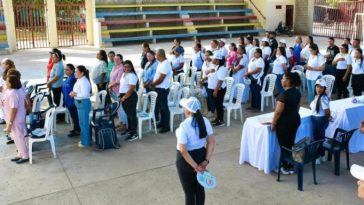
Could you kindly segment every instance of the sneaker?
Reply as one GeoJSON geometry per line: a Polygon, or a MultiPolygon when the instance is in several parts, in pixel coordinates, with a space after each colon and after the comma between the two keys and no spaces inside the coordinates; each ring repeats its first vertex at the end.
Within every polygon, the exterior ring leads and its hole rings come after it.
{"type": "Polygon", "coordinates": [[[131,131],[125,130],[127,131],[121,132],[121,136],[126,136],[131,134],[131,131]]]}
{"type": "Polygon", "coordinates": [[[224,121],[219,121],[215,123],[212,125],[215,127],[221,127],[225,125],[224,121]]]}
{"type": "Polygon", "coordinates": [[[317,164],[315,165],[320,165],[321,163],[320,158],[317,158],[315,163],[317,164]]]}
{"type": "Polygon", "coordinates": [[[290,171],[285,169],[286,168],[281,167],[281,170],[280,170],[283,175],[290,175],[290,171]]]}
{"type": "Polygon", "coordinates": [[[321,156],[320,159],[321,162],[326,162],[327,160],[326,156],[321,156]]]}
{"type": "Polygon", "coordinates": [[[82,148],[86,147],[80,142],[78,142],[78,147],[82,148]]]}
{"type": "Polygon", "coordinates": [[[135,140],[139,139],[138,135],[136,134],[131,134],[128,139],[129,142],[135,141],[135,140]]]}
{"type": "Polygon", "coordinates": [[[8,140],[6,143],[7,145],[14,144],[14,140],[10,139],[12,140],[8,140]]]}

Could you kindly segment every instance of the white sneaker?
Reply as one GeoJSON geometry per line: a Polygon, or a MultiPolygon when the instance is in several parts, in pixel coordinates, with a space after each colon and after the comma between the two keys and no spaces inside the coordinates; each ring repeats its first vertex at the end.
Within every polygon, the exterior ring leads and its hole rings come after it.
{"type": "Polygon", "coordinates": [[[326,156],[322,156],[321,158],[320,156],[320,161],[322,162],[326,162],[327,160],[326,156]]]}
{"type": "Polygon", "coordinates": [[[315,165],[320,165],[321,163],[320,158],[317,158],[315,163],[317,164],[315,165]]]}
{"type": "Polygon", "coordinates": [[[80,142],[82,141],[78,142],[78,147],[82,148],[86,147],[80,142]]]}
{"type": "Polygon", "coordinates": [[[284,175],[290,175],[290,171],[289,170],[285,170],[282,166],[281,168],[281,173],[284,175]]]}

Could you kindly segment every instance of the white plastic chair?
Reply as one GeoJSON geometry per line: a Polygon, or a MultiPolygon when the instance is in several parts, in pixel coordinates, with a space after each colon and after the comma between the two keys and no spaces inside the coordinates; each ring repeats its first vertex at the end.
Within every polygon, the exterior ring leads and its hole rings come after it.
{"type": "MultiPolygon", "coordinates": [[[[265,97],[266,98],[272,97],[272,107],[274,110],[274,104],[275,106],[274,99],[274,95],[273,93],[275,85],[275,82],[277,78],[277,76],[273,74],[268,74],[264,79],[262,88],[261,93],[261,112],[263,112],[264,108],[265,97]],[[266,89],[268,90],[267,91],[265,91],[266,89]],[[268,89],[267,89],[267,85],[268,87],[268,89]]],[[[267,107],[268,105],[268,101],[266,101],[267,107]]]]}
{"type": "Polygon", "coordinates": [[[226,77],[225,79],[226,87],[226,92],[224,98],[224,102],[228,102],[230,98],[233,94],[232,89],[234,81],[234,78],[230,77],[226,77]]]}
{"type": "MultiPolygon", "coordinates": [[[[99,109],[101,109],[105,108],[106,104],[106,99],[107,91],[105,90],[103,90],[99,92],[95,95],[95,102],[93,106],[92,105],[92,110],[99,109]]],[[[93,112],[91,111],[89,114],[90,121],[93,117],[93,112]]],[[[96,119],[100,116],[98,115],[102,115],[104,113],[98,112],[96,115],[96,119]]]]}
{"type": "Polygon", "coordinates": [[[174,82],[179,82],[182,87],[185,83],[186,76],[185,73],[181,73],[177,74],[174,78],[174,82]]]}
{"type": "Polygon", "coordinates": [[[168,95],[168,105],[169,107],[173,107],[176,106],[176,100],[178,92],[178,90],[179,90],[181,86],[180,87],[180,83],[176,82],[172,82],[169,89],[170,91],[168,95]]]}
{"type": "Polygon", "coordinates": [[[36,95],[33,100],[32,111],[33,112],[39,112],[41,108],[42,100],[43,102],[44,95],[43,93],[40,93],[36,94],[36,95]]]}
{"type": "Polygon", "coordinates": [[[179,105],[180,100],[183,98],[188,98],[190,94],[190,89],[187,87],[182,87],[178,92],[177,98],[176,101],[176,105],[178,106],[170,107],[170,131],[173,132],[173,126],[174,116],[176,115],[180,115],[182,118],[183,120],[184,116],[183,107],[182,109],[179,105]]]}
{"type": "Polygon", "coordinates": [[[144,98],[143,99],[144,91],[144,86],[140,86],[137,92],[137,98],[138,96],[137,103],[137,107],[136,105],[137,112],[138,112],[142,111],[142,107],[144,98]]]}
{"type": "Polygon", "coordinates": [[[301,65],[296,65],[292,67],[292,72],[294,70],[298,70],[302,72],[303,74],[304,70],[304,67],[301,65]]]}
{"type": "Polygon", "coordinates": [[[33,143],[38,142],[49,141],[51,146],[52,154],[53,152],[53,157],[56,158],[55,142],[54,141],[53,130],[55,119],[56,108],[52,108],[46,112],[44,128],[39,128],[32,131],[31,131],[29,139],[28,147],[29,151],[29,163],[32,164],[32,147],[33,143]]]}
{"type": "MultiPolygon", "coordinates": [[[[56,121],[58,113],[59,114],[65,114],[65,119],[66,123],[67,123],[71,124],[71,128],[73,123],[71,117],[71,116],[67,108],[65,107],[63,107],[63,92],[61,95],[59,107],[58,105],[55,109],[55,115],[54,120],[56,121]]],[[[56,131],[56,124],[58,123],[54,123],[54,131],[56,131]]]]}
{"type": "Polygon", "coordinates": [[[191,67],[191,70],[190,68],[189,73],[186,73],[185,76],[185,81],[184,86],[187,86],[191,88],[192,89],[194,85],[196,78],[195,78],[197,70],[197,68],[195,67],[191,67]]]}
{"type": "Polygon", "coordinates": [[[237,115],[236,111],[239,109],[241,122],[243,122],[243,116],[241,104],[243,94],[244,94],[245,85],[241,83],[235,84],[232,90],[234,93],[236,89],[237,94],[236,97],[237,98],[235,103],[233,103],[233,95],[230,96],[229,102],[227,102],[223,104],[227,111],[227,126],[230,126],[230,115],[232,110],[234,110],[234,117],[235,121],[237,119],[237,115]]]}
{"type": "Polygon", "coordinates": [[[293,66],[291,71],[300,71],[301,75],[300,74],[301,79],[301,83],[303,91],[304,93],[306,90],[306,79],[304,71],[304,67],[301,65],[296,65],[294,66],[293,66]]]}
{"type": "Polygon", "coordinates": [[[144,98],[143,108],[142,111],[137,114],[138,122],[138,131],[140,141],[142,138],[142,122],[148,120],[149,122],[149,130],[151,130],[152,129],[151,124],[151,120],[153,120],[154,127],[155,131],[155,134],[157,134],[157,127],[155,117],[155,112],[154,112],[156,104],[156,100],[158,95],[157,92],[153,91],[151,91],[146,94],[144,98]],[[148,109],[149,107],[149,111],[148,109]]]}
{"type": "Polygon", "coordinates": [[[334,86],[335,80],[335,76],[331,75],[324,75],[322,78],[325,80],[327,85],[326,90],[326,94],[330,99],[331,97],[332,91],[334,86]]]}
{"type": "Polygon", "coordinates": [[[92,83],[91,84],[91,94],[90,101],[93,103],[97,102],[96,101],[96,96],[98,92],[98,89],[96,84],[92,83]]]}
{"type": "Polygon", "coordinates": [[[190,86],[191,90],[191,96],[199,97],[200,91],[202,87],[201,86],[200,82],[199,82],[201,77],[201,73],[202,72],[198,71],[194,73],[194,79],[193,84],[194,85],[190,86]]]}

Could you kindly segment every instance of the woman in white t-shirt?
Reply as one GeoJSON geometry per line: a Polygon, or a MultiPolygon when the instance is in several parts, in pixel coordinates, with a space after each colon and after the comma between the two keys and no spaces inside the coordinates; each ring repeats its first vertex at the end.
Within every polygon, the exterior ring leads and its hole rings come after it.
{"type": "Polygon", "coordinates": [[[139,138],[138,137],[136,130],[137,130],[137,112],[136,107],[138,99],[137,93],[136,93],[139,86],[138,78],[133,65],[131,61],[127,59],[124,63],[124,72],[120,80],[120,86],[119,90],[120,96],[120,100],[125,111],[127,116],[128,123],[128,127],[126,131],[123,135],[126,136],[129,141],[133,141],[139,138]]]}
{"type": "Polygon", "coordinates": [[[363,57],[363,53],[362,49],[358,48],[359,49],[354,49],[354,56],[352,64],[352,72],[351,70],[352,75],[352,79],[351,84],[353,91],[353,95],[356,96],[361,96],[363,91],[364,91],[364,72],[363,57]]]}
{"type": "Polygon", "coordinates": [[[183,108],[186,119],[181,123],[176,131],[177,145],[176,166],[178,174],[185,196],[185,204],[205,204],[205,193],[204,189],[197,180],[197,173],[206,171],[206,169],[210,161],[215,145],[215,138],[213,135],[213,131],[209,120],[203,117],[200,111],[201,107],[199,100],[193,96],[189,98],[180,100],[180,104],[183,108]]]}
{"type": "Polygon", "coordinates": [[[286,74],[287,70],[287,60],[286,56],[285,49],[284,47],[278,47],[275,60],[273,63],[273,68],[272,73],[276,75],[277,76],[276,83],[276,90],[280,93],[284,92],[284,89],[281,82],[282,79],[285,72],[286,74]]]}
{"type": "Polygon", "coordinates": [[[306,71],[307,86],[307,90],[308,94],[307,93],[308,102],[312,102],[314,98],[315,94],[315,83],[317,79],[321,78],[322,74],[322,72],[325,68],[325,64],[326,60],[325,60],[324,56],[319,53],[319,50],[318,45],[314,44],[310,46],[310,52],[311,54],[306,65],[305,64],[304,68],[306,71]]]}
{"type": "Polygon", "coordinates": [[[264,73],[263,77],[268,74],[269,70],[271,57],[272,51],[271,47],[269,45],[269,39],[267,38],[263,38],[262,41],[262,48],[261,46],[262,52],[262,57],[264,60],[265,65],[264,69],[264,73]]]}
{"type": "MultiPolygon", "coordinates": [[[[244,83],[245,85],[244,92],[241,100],[245,103],[246,102],[248,101],[249,95],[249,85],[247,85],[243,79],[247,70],[248,60],[248,56],[246,55],[244,46],[240,46],[242,45],[238,46],[237,54],[238,56],[237,60],[233,68],[232,69],[232,76],[234,79],[234,84],[233,86],[237,84],[238,83],[244,83]]],[[[237,92],[234,93],[234,98],[236,98],[237,92]]]]}
{"type": "Polygon", "coordinates": [[[228,71],[226,67],[224,65],[224,60],[223,56],[217,55],[218,56],[214,56],[213,62],[215,65],[215,72],[211,73],[209,73],[208,80],[208,90],[213,93],[214,101],[215,99],[216,112],[217,114],[215,119],[212,124],[216,127],[219,127],[224,125],[224,109],[223,104],[224,98],[226,91],[226,87],[225,78],[227,75],[228,71]]]}
{"type": "Polygon", "coordinates": [[[257,109],[259,110],[261,106],[261,92],[260,94],[262,87],[262,77],[264,73],[263,70],[265,66],[264,59],[263,61],[262,55],[262,51],[260,48],[256,48],[254,54],[254,58],[252,58],[249,62],[248,67],[248,71],[245,75],[245,77],[250,79],[251,81],[250,88],[252,93],[251,108],[248,109],[257,109]]]}
{"type": "Polygon", "coordinates": [[[106,51],[102,50],[101,50],[96,54],[97,61],[93,68],[91,72],[91,76],[93,83],[97,84],[98,92],[106,89],[106,72],[108,65],[108,59],[106,51]]]}
{"type": "Polygon", "coordinates": [[[313,37],[311,36],[307,36],[305,39],[305,45],[301,51],[300,53],[301,61],[302,63],[306,64],[308,62],[310,55],[310,47],[314,44],[313,37]]]}
{"type": "Polygon", "coordinates": [[[347,88],[349,83],[352,60],[350,55],[348,52],[349,50],[348,45],[344,44],[343,43],[340,47],[340,53],[336,55],[333,61],[333,66],[336,67],[335,78],[335,80],[337,84],[337,97],[338,99],[345,98],[349,97],[349,92],[347,88]]]}
{"type": "MultiPolygon", "coordinates": [[[[315,84],[316,95],[314,99],[310,104],[310,107],[312,111],[312,117],[313,137],[315,141],[319,140],[323,140],[325,137],[325,131],[328,126],[329,122],[331,119],[329,104],[330,99],[329,98],[326,94],[325,89],[326,91],[326,81],[323,79],[318,79],[315,84]]],[[[325,157],[325,153],[323,147],[321,146],[318,151],[318,153],[320,157],[316,160],[316,164],[320,164],[320,161],[324,162],[325,161],[326,161],[325,157]]]]}
{"type": "Polygon", "coordinates": [[[215,71],[215,67],[217,67],[213,64],[212,59],[213,54],[210,50],[206,50],[204,56],[204,62],[202,66],[202,71],[201,75],[200,82],[204,87],[206,91],[207,95],[206,100],[207,105],[207,109],[208,113],[205,115],[210,118],[214,116],[215,110],[215,103],[213,95],[213,91],[210,91],[209,93],[208,84],[208,75],[213,72],[215,71]]]}

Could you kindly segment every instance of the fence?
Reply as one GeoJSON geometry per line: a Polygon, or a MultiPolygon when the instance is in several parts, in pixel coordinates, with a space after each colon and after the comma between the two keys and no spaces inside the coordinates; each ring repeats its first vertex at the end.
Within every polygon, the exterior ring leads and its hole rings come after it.
{"type": "Polygon", "coordinates": [[[364,13],[364,4],[363,0],[354,0],[342,2],[331,3],[325,3],[328,1],[322,0],[315,0],[314,9],[313,35],[326,36],[334,37],[339,38],[353,38],[351,37],[362,39],[363,41],[362,30],[363,32],[362,18],[357,18],[357,21],[355,23],[354,21],[356,14],[364,13]]]}

